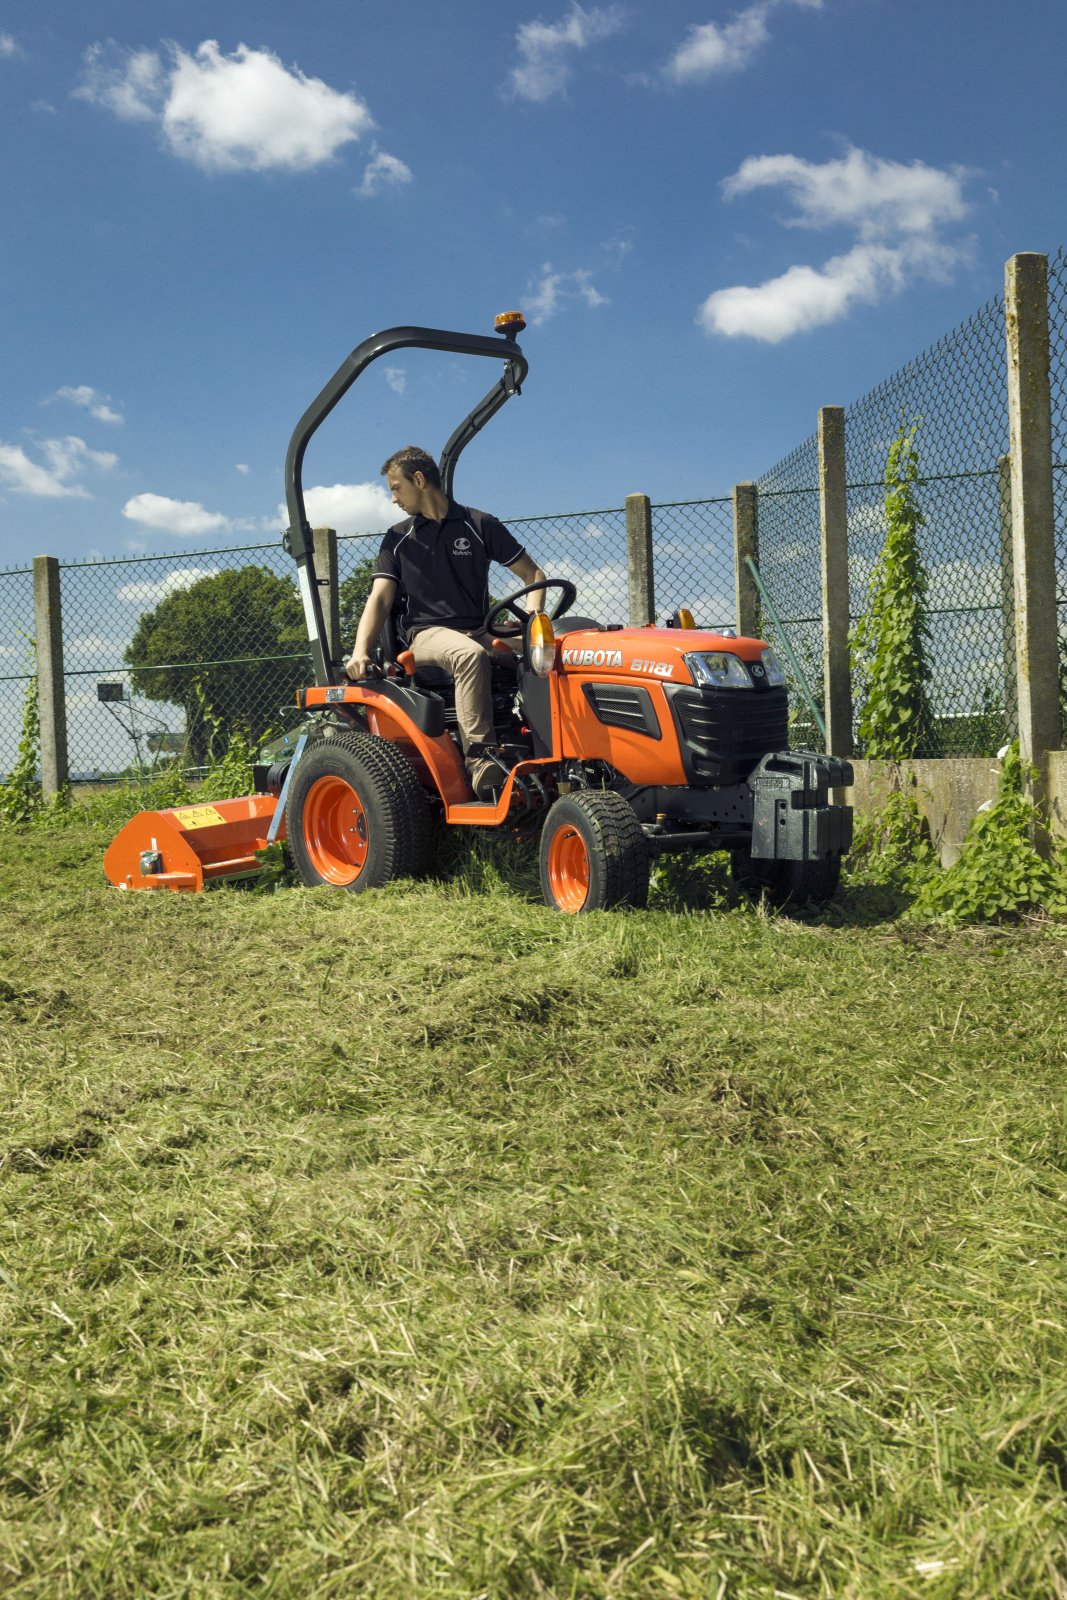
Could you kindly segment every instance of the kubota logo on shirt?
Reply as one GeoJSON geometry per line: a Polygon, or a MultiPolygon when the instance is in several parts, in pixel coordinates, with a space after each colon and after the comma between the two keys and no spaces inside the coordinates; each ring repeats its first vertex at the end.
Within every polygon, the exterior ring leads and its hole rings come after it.
{"type": "Polygon", "coordinates": [[[463,535],[455,539],[454,544],[454,552],[460,554],[467,554],[470,552],[471,544],[469,539],[463,535]]]}

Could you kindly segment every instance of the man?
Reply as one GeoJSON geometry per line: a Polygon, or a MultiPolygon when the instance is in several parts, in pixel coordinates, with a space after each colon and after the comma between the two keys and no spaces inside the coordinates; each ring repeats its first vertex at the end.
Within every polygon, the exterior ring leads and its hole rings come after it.
{"type": "MultiPolygon", "coordinates": [[[[394,502],[408,517],[389,529],[383,541],[351,655],[343,670],[350,679],[366,677],[378,637],[399,593],[398,630],[419,665],[446,669],[455,680],[457,721],[472,788],[478,799],[490,799],[503,780],[500,766],[480,752],[493,738],[489,648],[492,640],[481,627],[489,605],[488,572],[492,560],[514,571],[521,586],[544,582],[546,576],[498,519],[459,505],[444,494],[436,462],[422,449],[411,445],[391,455],[382,468],[394,502]]],[[[527,598],[528,609],[537,610],[543,603],[543,589],[527,598]]]]}

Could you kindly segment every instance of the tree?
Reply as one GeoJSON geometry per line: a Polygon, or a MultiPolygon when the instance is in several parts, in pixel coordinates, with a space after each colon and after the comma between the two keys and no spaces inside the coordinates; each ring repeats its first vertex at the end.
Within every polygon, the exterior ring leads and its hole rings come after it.
{"type": "Polygon", "coordinates": [[[186,715],[188,760],[202,765],[213,752],[219,755],[238,726],[257,744],[278,721],[281,709],[292,704],[296,688],[308,680],[309,654],[301,604],[293,584],[255,565],[219,572],[167,597],[142,617],[124,657],[131,667],[131,691],[146,698],[181,705],[186,715]]]}
{"type": "Polygon", "coordinates": [[[932,736],[934,722],[927,689],[933,675],[928,653],[927,577],[919,547],[919,535],[926,522],[918,503],[919,458],[915,440],[918,423],[902,427],[888,450],[885,477],[886,541],[870,575],[866,609],[852,630],[851,653],[860,704],[858,733],[864,755],[895,762],[917,755],[932,736]]]}
{"type": "Polygon", "coordinates": [[[371,588],[371,576],[377,564],[377,551],[374,556],[369,556],[358,562],[351,575],[340,584],[338,591],[338,600],[340,620],[340,642],[343,655],[347,658],[353,643],[358,622],[371,588]]]}

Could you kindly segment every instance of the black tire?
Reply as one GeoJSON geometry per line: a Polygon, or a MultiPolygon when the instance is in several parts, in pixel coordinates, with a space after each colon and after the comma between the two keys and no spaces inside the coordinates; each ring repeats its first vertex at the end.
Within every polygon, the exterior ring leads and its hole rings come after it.
{"type": "Polygon", "coordinates": [[[550,809],[543,828],[540,851],[540,877],[544,899],[550,907],[573,915],[620,906],[643,907],[647,900],[649,881],[649,860],[646,840],[627,801],[612,791],[581,790],[560,799],[550,809]]]}
{"type": "Polygon", "coordinates": [[[286,807],[287,840],[301,881],[309,886],[325,885],[355,892],[381,886],[397,878],[413,876],[424,864],[429,841],[429,815],[426,799],[408,762],[388,741],[357,731],[339,731],[317,739],[305,749],[290,783],[286,807]]]}
{"type": "Polygon", "coordinates": [[[765,898],[772,905],[778,907],[826,904],[831,900],[837,889],[840,877],[841,858],[838,854],[827,860],[807,861],[773,861],[754,858],[744,851],[733,851],[731,855],[732,876],[739,887],[754,900],[765,898]]]}

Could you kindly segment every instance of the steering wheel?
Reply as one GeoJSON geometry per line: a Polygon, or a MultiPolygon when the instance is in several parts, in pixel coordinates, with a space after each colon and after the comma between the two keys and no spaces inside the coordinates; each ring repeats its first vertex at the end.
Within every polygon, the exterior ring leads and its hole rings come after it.
{"type": "Polygon", "coordinates": [[[512,638],[524,633],[530,614],[515,603],[523,597],[540,590],[560,590],[559,596],[547,613],[550,621],[554,621],[571,608],[575,601],[577,592],[574,584],[568,580],[548,580],[527,585],[496,603],[487,613],[483,622],[483,630],[495,638],[512,638]],[[510,624],[503,624],[501,620],[505,613],[509,613],[516,621],[510,624]]]}

